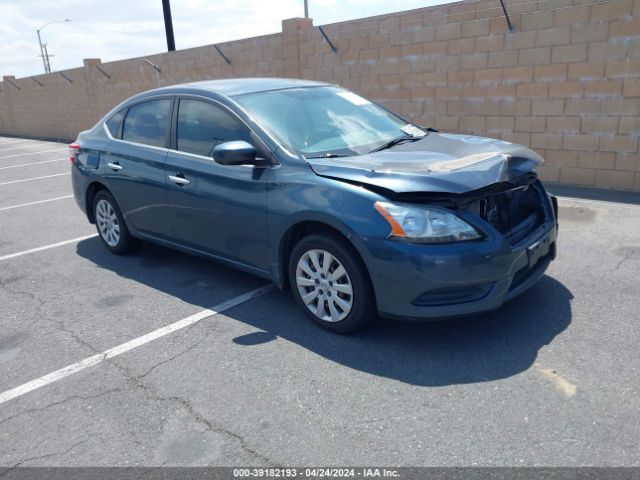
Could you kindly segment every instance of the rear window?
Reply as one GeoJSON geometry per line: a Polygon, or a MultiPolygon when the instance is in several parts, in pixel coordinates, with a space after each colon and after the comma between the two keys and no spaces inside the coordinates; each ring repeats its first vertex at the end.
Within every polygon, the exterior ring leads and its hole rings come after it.
{"type": "Polygon", "coordinates": [[[165,147],[165,137],[168,117],[171,104],[171,99],[161,99],[148,101],[134,105],[130,107],[124,121],[122,136],[123,140],[159,147],[165,147]]]}
{"type": "Polygon", "coordinates": [[[209,103],[196,100],[182,99],[179,104],[177,130],[177,148],[181,151],[206,156],[212,156],[213,148],[218,144],[230,141],[241,140],[251,142],[249,130],[237,119],[225,111],[209,103]]]}
{"type": "Polygon", "coordinates": [[[122,109],[114,114],[105,122],[106,126],[110,133],[114,138],[119,138],[120,128],[124,114],[126,109],[122,109]]]}

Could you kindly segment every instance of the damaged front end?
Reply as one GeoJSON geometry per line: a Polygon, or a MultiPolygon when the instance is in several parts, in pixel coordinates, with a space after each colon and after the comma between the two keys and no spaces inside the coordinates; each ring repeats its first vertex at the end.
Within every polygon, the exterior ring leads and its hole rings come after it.
{"type": "Polygon", "coordinates": [[[527,289],[541,277],[551,261],[556,258],[557,221],[558,215],[556,198],[548,194],[534,172],[530,172],[515,182],[502,182],[461,194],[448,194],[428,192],[408,192],[389,195],[393,202],[444,208],[455,213],[487,234],[487,239],[502,242],[504,246],[497,249],[506,259],[505,272],[509,273],[507,280],[481,281],[469,276],[462,282],[448,283],[428,288],[413,300],[412,304],[417,307],[443,307],[454,304],[481,302],[499,291],[503,302],[515,297],[527,289]]]}
{"type": "Polygon", "coordinates": [[[379,311],[382,315],[411,320],[435,319],[471,314],[494,309],[525,291],[541,278],[556,255],[557,223],[557,202],[545,190],[534,169],[544,160],[528,148],[503,141],[470,136],[434,133],[418,141],[402,144],[390,150],[351,157],[306,159],[316,175],[364,188],[385,199],[374,202],[385,223],[366,238],[367,264],[370,268],[379,311]],[[453,216],[461,222],[450,221],[453,216]]]}
{"type": "Polygon", "coordinates": [[[418,141],[401,145],[389,151],[343,158],[308,159],[309,164],[317,175],[361,186],[382,195],[394,202],[440,207],[457,212],[474,214],[507,239],[510,245],[516,245],[533,234],[537,229],[549,222],[554,222],[558,215],[553,210],[552,202],[538,179],[534,169],[544,161],[538,154],[523,146],[499,140],[463,135],[433,133],[418,141]]]}
{"type": "Polygon", "coordinates": [[[443,207],[458,212],[469,212],[478,216],[506,238],[510,245],[516,245],[532,235],[538,229],[545,226],[549,221],[557,219],[557,202],[547,194],[539,181],[535,172],[529,172],[514,183],[506,182],[497,183],[477,190],[461,194],[448,194],[425,192],[410,192],[390,195],[394,201],[443,207]]]}

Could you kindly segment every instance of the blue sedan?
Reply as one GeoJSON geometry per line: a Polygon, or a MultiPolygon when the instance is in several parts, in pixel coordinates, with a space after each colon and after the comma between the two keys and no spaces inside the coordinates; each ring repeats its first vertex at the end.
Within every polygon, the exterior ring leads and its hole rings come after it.
{"type": "Polygon", "coordinates": [[[70,145],[74,194],[78,204],[96,228],[105,247],[118,255],[133,251],[141,239],[210,258],[276,282],[280,288],[290,288],[297,303],[319,326],[341,333],[356,330],[378,315],[411,320],[439,319],[491,310],[528,289],[542,276],[556,254],[557,202],[544,189],[534,170],[543,160],[527,147],[489,138],[440,132],[412,123],[357,94],[332,84],[292,79],[255,78],[218,80],[167,87],[141,93],[121,103],[70,145]]]}

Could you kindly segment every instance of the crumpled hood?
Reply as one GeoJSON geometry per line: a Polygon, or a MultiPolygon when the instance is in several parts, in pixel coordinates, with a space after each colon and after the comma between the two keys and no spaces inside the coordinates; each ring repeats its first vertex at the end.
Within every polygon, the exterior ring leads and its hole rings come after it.
{"type": "Polygon", "coordinates": [[[399,193],[413,192],[466,193],[495,183],[506,182],[515,183],[524,175],[531,171],[543,161],[542,157],[526,147],[504,141],[481,137],[465,135],[440,133],[430,133],[420,140],[401,144],[388,150],[352,157],[320,158],[306,159],[317,175],[381,187],[399,193]]]}

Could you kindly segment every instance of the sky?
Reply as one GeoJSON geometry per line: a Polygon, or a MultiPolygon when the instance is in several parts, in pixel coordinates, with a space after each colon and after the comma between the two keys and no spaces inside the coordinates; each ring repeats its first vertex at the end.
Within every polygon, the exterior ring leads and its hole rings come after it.
{"type": "MultiPolygon", "coordinates": [[[[41,30],[42,41],[47,44],[52,71],[81,67],[83,58],[100,58],[105,62],[167,51],[161,0],[0,0],[0,75],[14,75],[18,78],[44,73],[36,31],[49,21],[55,21],[41,30]],[[72,21],[64,22],[65,17],[72,21]]],[[[304,16],[303,0],[171,0],[176,48],[181,49],[267,34],[281,32],[281,19],[304,16]]],[[[404,0],[400,2],[385,0],[309,0],[309,17],[318,25],[451,2],[451,0],[404,0]]]]}

